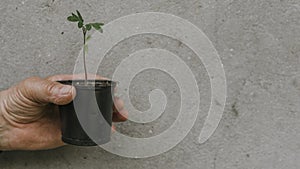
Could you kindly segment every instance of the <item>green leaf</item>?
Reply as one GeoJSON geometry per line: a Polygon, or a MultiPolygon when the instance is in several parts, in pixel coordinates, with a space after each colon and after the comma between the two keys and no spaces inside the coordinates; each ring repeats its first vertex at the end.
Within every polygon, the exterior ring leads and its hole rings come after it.
{"type": "Polygon", "coordinates": [[[91,24],[96,30],[100,30],[101,28],[101,24],[99,23],[91,23],[91,24]]]}
{"type": "Polygon", "coordinates": [[[79,21],[78,24],[78,28],[82,28],[83,27],[83,23],[79,21]]]}
{"type": "Polygon", "coordinates": [[[75,22],[79,21],[77,17],[73,16],[70,16],[66,19],[71,22],[75,22]]]}
{"type": "Polygon", "coordinates": [[[79,21],[83,23],[84,21],[79,11],[77,9],[76,12],[77,12],[79,21]]]}
{"type": "Polygon", "coordinates": [[[72,16],[77,18],[79,20],[78,16],[73,13],[72,12],[72,16]]]}
{"type": "Polygon", "coordinates": [[[87,30],[90,31],[92,27],[91,24],[87,24],[85,25],[87,30]]]}

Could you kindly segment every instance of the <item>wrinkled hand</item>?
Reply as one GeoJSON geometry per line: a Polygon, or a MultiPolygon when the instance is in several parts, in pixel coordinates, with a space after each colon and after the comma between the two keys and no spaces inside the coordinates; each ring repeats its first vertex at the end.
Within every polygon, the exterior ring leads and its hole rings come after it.
{"type": "MultiPolygon", "coordinates": [[[[76,91],[74,87],[67,85],[63,85],[55,81],[63,80],[78,79],[82,79],[83,75],[57,75],[44,79],[36,77],[29,78],[12,87],[7,90],[0,92],[0,150],[31,150],[50,149],[62,146],[65,144],[61,141],[60,117],[57,105],[64,105],[70,103],[76,95],[76,91]]],[[[123,101],[115,97],[114,104],[115,102],[113,117],[113,122],[119,122],[126,121],[128,112],[124,109],[124,105],[123,101]]],[[[104,79],[97,75],[96,79],[104,79]]]]}

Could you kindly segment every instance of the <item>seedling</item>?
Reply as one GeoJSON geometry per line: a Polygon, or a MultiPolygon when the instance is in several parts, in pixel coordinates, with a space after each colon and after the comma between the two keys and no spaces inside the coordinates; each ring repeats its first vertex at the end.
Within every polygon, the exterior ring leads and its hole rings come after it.
{"type": "Polygon", "coordinates": [[[59,109],[61,121],[61,125],[62,141],[69,144],[80,146],[93,146],[103,144],[110,142],[113,110],[112,111],[114,90],[111,90],[116,86],[116,82],[105,80],[87,79],[86,55],[87,47],[86,41],[91,37],[86,35],[93,28],[103,33],[102,27],[104,23],[91,23],[85,24],[82,16],[78,10],[75,15],[73,12],[67,19],[68,21],[77,23],[80,30],[81,28],[83,35],[83,60],[85,76],[85,80],[72,79],[68,80],[59,81],[61,84],[74,86],[76,90],[76,96],[73,101],[66,105],[58,105],[59,109]]]}
{"type": "Polygon", "coordinates": [[[91,30],[93,28],[103,33],[102,25],[103,27],[104,23],[91,23],[85,24],[82,16],[78,10],[76,10],[77,15],[73,13],[72,14],[71,16],[67,17],[67,20],[71,22],[77,22],[78,24],[78,28],[82,30],[83,36],[83,60],[85,76],[85,84],[87,84],[87,74],[86,59],[86,55],[87,47],[86,42],[90,37],[91,36],[87,36],[87,32],[91,30]]]}

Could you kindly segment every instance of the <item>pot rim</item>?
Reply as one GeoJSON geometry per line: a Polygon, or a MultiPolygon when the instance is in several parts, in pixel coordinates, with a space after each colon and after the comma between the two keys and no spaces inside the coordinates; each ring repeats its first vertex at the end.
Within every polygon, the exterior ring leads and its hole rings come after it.
{"type": "Polygon", "coordinates": [[[91,89],[106,88],[113,87],[117,86],[118,82],[113,81],[109,80],[102,80],[88,79],[87,82],[88,82],[86,86],[85,81],[85,80],[80,79],[78,80],[61,80],[56,82],[58,82],[67,85],[71,85],[77,88],[84,89],[91,89]]]}

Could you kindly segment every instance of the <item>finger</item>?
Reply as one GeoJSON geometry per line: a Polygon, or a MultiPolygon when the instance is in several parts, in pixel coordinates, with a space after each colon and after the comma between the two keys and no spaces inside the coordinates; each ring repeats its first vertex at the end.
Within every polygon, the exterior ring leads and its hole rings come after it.
{"type": "Polygon", "coordinates": [[[124,109],[124,102],[122,101],[123,100],[117,97],[114,97],[114,102],[113,113],[114,111],[113,116],[113,121],[116,122],[123,122],[127,120],[128,116],[128,111],[124,109]]]}
{"type": "Polygon", "coordinates": [[[127,120],[128,118],[128,111],[127,110],[123,110],[120,112],[114,112],[113,115],[113,122],[123,122],[127,120]]]}
{"type": "Polygon", "coordinates": [[[53,103],[59,105],[64,105],[70,103],[73,99],[75,97],[76,91],[74,87],[70,85],[66,85],[60,84],[60,83],[42,79],[37,77],[32,77],[34,78],[29,78],[20,83],[17,88],[27,99],[40,103],[53,103]]]}
{"type": "Polygon", "coordinates": [[[112,133],[114,133],[116,130],[116,128],[113,124],[111,129],[112,133]]]}
{"type": "MultiPolygon", "coordinates": [[[[46,79],[51,81],[55,81],[72,80],[84,80],[85,78],[85,74],[75,74],[77,75],[69,74],[62,74],[60,75],[56,75],[47,77],[46,79]]],[[[104,80],[110,80],[107,78],[103,77],[99,75],[92,74],[88,74],[87,78],[89,79],[104,80]]]]}
{"type": "Polygon", "coordinates": [[[114,110],[117,111],[122,111],[124,108],[124,104],[123,100],[118,97],[114,97],[114,110]]]}

